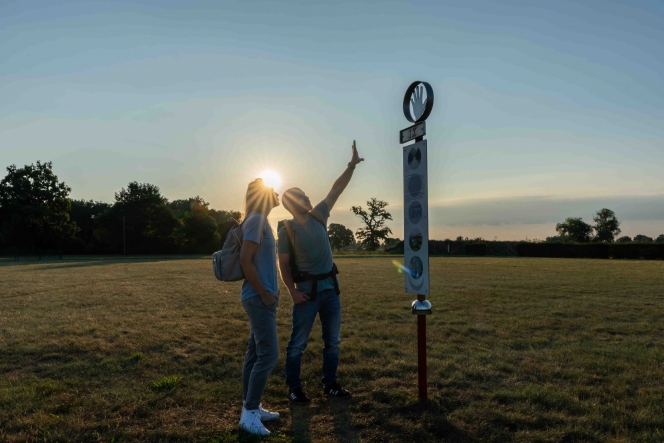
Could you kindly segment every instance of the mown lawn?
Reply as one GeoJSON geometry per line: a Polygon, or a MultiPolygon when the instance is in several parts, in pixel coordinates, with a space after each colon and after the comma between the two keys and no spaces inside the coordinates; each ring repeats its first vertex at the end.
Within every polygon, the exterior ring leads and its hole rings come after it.
{"type": "MultiPolygon", "coordinates": [[[[422,405],[417,402],[416,319],[409,311],[413,296],[403,293],[403,280],[389,258],[338,258],[342,281],[343,315],[340,375],[342,383],[355,394],[349,402],[328,402],[319,390],[322,341],[317,323],[303,361],[307,392],[314,398],[310,407],[289,407],[283,378],[285,349],[290,330],[290,299],[286,294],[278,310],[282,354],[264,396],[265,405],[283,415],[271,428],[270,442],[443,442],[575,442],[664,442],[664,261],[648,261],[498,258],[432,258],[432,316],[428,317],[429,365],[429,403],[422,405]]],[[[165,441],[256,441],[237,430],[241,401],[241,367],[249,328],[239,300],[239,284],[224,284],[214,279],[208,259],[126,262],[0,263],[0,441],[150,442],[165,441]]]]}

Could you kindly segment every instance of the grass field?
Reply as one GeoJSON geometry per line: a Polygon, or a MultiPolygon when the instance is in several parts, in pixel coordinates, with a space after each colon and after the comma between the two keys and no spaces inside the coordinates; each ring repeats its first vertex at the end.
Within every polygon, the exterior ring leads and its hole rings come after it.
{"type": "MultiPolygon", "coordinates": [[[[355,395],[351,401],[328,401],[322,396],[320,382],[321,351],[320,324],[316,325],[303,360],[303,376],[312,401],[311,407],[289,407],[283,378],[285,349],[290,331],[290,298],[284,295],[277,313],[282,356],[272,375],[263,400],[267,407],[282,413],[268,442],[446,442],[606,442],[664,442],[664,261],[573,260],[506,258],[435,258],[431,259],[433,316],[428,317],[429,403],[421,405],[417,402],[416,319],[409,311],[413,296],[403,293],[403,276],[397,273],[391,258],[342,258],[337,260],[341,274],[343,315],[340,380],[355,395]]],[[[133,262],[0,263],[0,441],[150,442],[165,441],[256,441],[237,430],[241,401],[241,368],[249,326],[239,300],[239,285],[216,282],[207,259],[133,262]]]]}

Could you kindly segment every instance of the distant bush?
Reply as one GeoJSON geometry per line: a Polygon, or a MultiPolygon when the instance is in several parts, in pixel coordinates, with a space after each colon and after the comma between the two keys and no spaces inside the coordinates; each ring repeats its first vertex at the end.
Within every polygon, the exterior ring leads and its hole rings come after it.
{"type": "Polygon", "coordinates": [[[630,243],[592,243],[588,244],[570,243],[530,243],[522,242],[517,245],[517,252],[519,256],[528,257],[576,258],[594,258],[635,259],[664,259],[664,244],[630,243]]]}
{"type": "MultiPolygon", "coordinates": [[[[429,240],[428,244],[429,254],[433,256],[438,255],[487,255],[512,256],[517,255],[516,249],[517,245],[517,241],[492,241],[466,240],[462,238],[461,240],[429,240]]],[[[391,254],[404,254],[404,243],[402,241],[394,246],[385,249],[385,252],[391,254]]]]}
{"type": "Polygon", "coordinates": [[[517,245],[517,252],[519,256],[530,257],[576,258],[609,258],[609,244],[603,243],[536,243],[522,242],[517,245]]]}
{"type": "Polygon", "coordinates": [[[477,243],[479,244],[469,244],[465,245],[465,251],[467,255],[470,255],[483,256],[487,255],[487,245],[482,243],[477,243]]]}
{"type": "Polygon", "coordinates": [[[632,241],[635,243],[653,243],[653,238],[650,237],[645,235],[639,234],[635,236],[632,241]]]}
{"type": "Polygon", "coordinates": [[[664,259],[664,244],[633,243],[629,244],[624,243],[622,244],[615,244],[611,245],[611,254],[614,259],[664,259]]]}

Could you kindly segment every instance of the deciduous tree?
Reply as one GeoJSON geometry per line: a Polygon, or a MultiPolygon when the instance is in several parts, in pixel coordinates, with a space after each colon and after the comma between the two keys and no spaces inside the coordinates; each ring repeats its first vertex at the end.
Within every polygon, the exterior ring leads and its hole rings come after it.
{"type": "Polygon", "coordinates": [[[392,232],[390,228],[385,225],[386,220],[392,220],[391,214],[384,209],[389,203],[375,198],[371,198],[367,203],[367,211],[360,206],[352,206],[351,211],[364,222],[365,227],[357,230],[355,235],[360,239],[362,244],[370,251],[375,251],[380,245],[380,241],[386,239],[392,232]]]}
{"type": "Polygon", "coordinates": [[[593,218],[595,224],[593,227],[595,234],[594,241],[605,242],[613,242],[616,237],[621,233],[620,224],[612,210],[605,208],[598,210],[593,218]]]}
{"type": "Polygon", "coordinates": [[[355,241],[355,239],[352,231],[343,225],[335,223],[331,223],[328,228],[328,233],[330,240],[331,247],[338,250],[344,247],[352,245],[355,241]]]}
{"type": "Polygon", "coordinates": [[[59,248],[79,230],[71,220],[69,214],[71,206],[68,196],[71,190],[64,182],[60,182],[52,169],[52,162],[42,163],[38,160],[37,163],[18,168],[14,165],[7,167],[7,174],[0,183],[0,241],[10,247],[30,250],[59,248]]]}
{"type": "Polygon", "coordinates": [[[176,200],[168,204],[176,217],[181,221],[181,225],[178,229],[177,234],[178,245],[181,252],[190,253],[211,253],[221,248],[220,240],[221,236],[218,231],[217,221],[209,215],[209,204],[202,198],[197,196],[192,198],[180,200],[176,200]]]}
{"type": "Polygon", "coordinates": [[[220,235],[222,245],[225,240],[227,235],[230,230],[234,225],[231,221],[231,217],[239,222],[242,215],[239,211],[228,210],[220,210],[210,209],[209,212],[210,216],[216,220],[218,228],[217,229],[220,235]]]}
{"type": "Polygon", "coordinates": [[[81,229],[74,239],[67,245],[66,250],[70,253],[89,253],[95,251],[98,245],[96,244],[94,235],[99,226],[99,221],[101,217],[105,212],[109,211],[112,205],[101,201],[71,200],[71,207],[70,216],[72,221],[81,229]]]}
{"type": "Polygon", "coordinates": [[[645,235],[639,234],[635,236],[633,240],[634,243],[652,243],[653,241],[653,239],[652,238],[645,235]]]}
{"type": "Polygon", "coordinates": [[[580,242],[581,243],[590,242],[593,229],[590,225],[586,223],[580,218],[575,218],[571,217],[566,219],[563,223],[556,224],[556,230],[564,241],[580,242]]]}
{"type": "Polygon", "coordinates": [[[128,254],[176,252],[175,231],[181,225],[167,205],[167,199],[162,196],[158,187],[148,183],[131,182],[127,187],[115,194],[115,203],[112,208],[103,215],[100,221],[99,237],[106,241],[110,252],[123,252],[123,216],[128,254]]]}

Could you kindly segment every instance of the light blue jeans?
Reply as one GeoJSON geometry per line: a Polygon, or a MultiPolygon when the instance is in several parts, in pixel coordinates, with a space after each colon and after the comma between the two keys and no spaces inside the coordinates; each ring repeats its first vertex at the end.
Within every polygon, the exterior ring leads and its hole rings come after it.
{"type": "Polygon", "coordinates": [[[324,343],[322,368],[323,378],[323,384],[327,386],[337,381],[337,370],[339,358],[341,315],[340,297],[336,293],[334,288],[318,292],[315,301],[310,300],[302,304],[293,306],[293,324],[291,337],[287,347],[286,362],[286,383],[291,391],[302,386],[300,377],[301,369],[301,356],[307,346],[309,336],[316,316],[320,316],[322,328],[322,336],[324,343]]]}
{"type": "Polygon", "coordinates": [[[258,409],[268,378],[279,357],[279,348],[276,324],[276,313],[278,301],[269,307],[264,304],[259,296],[254,296],[242,301],[243,306],[249,318],[250,326],[250,332],[247,351],[245,357],[243,369],[243,398],[246,410],[253,410],[258,409]]]}

